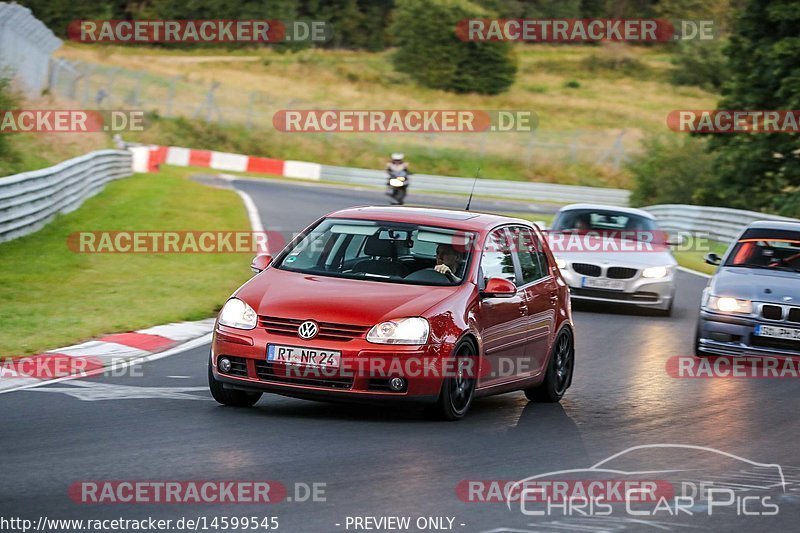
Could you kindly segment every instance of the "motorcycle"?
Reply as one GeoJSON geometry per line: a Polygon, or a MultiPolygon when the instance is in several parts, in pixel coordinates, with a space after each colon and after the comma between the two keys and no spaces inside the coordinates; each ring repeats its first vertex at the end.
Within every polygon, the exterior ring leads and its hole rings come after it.
{"type": "Polygon", "coordinates": [[[395,203],[398,205],[403,205],[404,199],[406,195],[409,184],[409,173],[406,171],[388,171],[389,177],[387,184],[387,190],[386,194],[394,199],[395,203]]]}

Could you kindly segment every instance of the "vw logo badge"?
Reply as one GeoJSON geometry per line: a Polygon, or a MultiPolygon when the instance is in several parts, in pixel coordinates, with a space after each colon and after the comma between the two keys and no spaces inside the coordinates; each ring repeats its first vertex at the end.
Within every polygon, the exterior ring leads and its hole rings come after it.
{"type": "Polygon", "coordinates": [[[315,337],[318,333],[318,325],[313,321],[306,321],[301,324],[298,329],[298,337],[305,339],[311,339],[315,337]]]}

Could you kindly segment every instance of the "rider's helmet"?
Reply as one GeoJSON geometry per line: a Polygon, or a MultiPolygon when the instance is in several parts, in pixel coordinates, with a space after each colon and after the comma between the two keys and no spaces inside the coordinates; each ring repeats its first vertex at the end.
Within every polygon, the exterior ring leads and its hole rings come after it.
{"type": "Polygon", "coordinates": [[[397,164],[402,163],[404,158],[404,154],[399,152],[397,153],[392,153],[391,156],[392,163],[397,164]]]}

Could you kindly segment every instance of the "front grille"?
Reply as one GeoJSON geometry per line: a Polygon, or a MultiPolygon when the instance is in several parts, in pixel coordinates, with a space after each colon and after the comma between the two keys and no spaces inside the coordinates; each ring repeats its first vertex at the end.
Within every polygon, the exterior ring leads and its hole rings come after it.
{"type": "Polygon", "coordinates": [[[591,264],[579,263],[573,263],[572,266],[573,270],[579,274],[591,277],[599,277],[601,274],[601,270],[600,266],[591,264]]]}
{"type": "MultiPolygon", "coordinates": [[[[313,339],[340,341],[346,341],[364,336],[370,327],[366,326],[353,325],[323,322],[318,322],[319,328],[319,334],[313,339]]],[[[299,326],[306,320],[263,316],[259,316],[259,327],[263,328],[270,334],[294,337],[298,337],[297,331],[299,326]]]]}
{"type": "Polygon", "coordinates": [[[638,269],[623,267],[610,267],[607,272],[607,277],[614,279],[629,279],[634,277],[638,273],[638,269]]]}
{"type": "Polygon", "coordinates": [[[298,385],[304,385],[346,390],[351,388],[353,384],[353,377],[346,377],[326,375],[324,369],[319,369],[319,375],[314,375],[313,370],[307,367],[299,366],[294,366],[287,369],[287,365],[261,360],[256,361],[256,372],[259,379],[264,381],[298,385]]]}
{"type": "Polygon", "coordinates": [[[783,311],[782,307],[775,305],[764,305],[762,308],[762,315],[765,319],[772,320],[782,320],[783,316],[783,311]]]}
{"type": "Polygon", "coordinates": [[[590,297],[636,302],[653,302],[658,301],[659,297],[657,293],[644,292],[626,293],[610,290],[588,288],[570,288],[571,295],[578,296],[590,297]]]}
{"type": "MultiPolygon", "coordinates": [[[[231,364],[231,368],[228,372],[223,374],[245,377],[249,376],[248,375],[246,358],[229,356],[226,355],[219,358],[224,357],[230,360],[231,364]]],[[[222,373],[220,369],[218,364],[218,371],[222,373]]]]}
{"type": "Polygon", "coordinates": [[[790,308],[788,315],[788,320],[789,322],[800,323],[800,308],[794,307],[795,308],[790,308]]]}

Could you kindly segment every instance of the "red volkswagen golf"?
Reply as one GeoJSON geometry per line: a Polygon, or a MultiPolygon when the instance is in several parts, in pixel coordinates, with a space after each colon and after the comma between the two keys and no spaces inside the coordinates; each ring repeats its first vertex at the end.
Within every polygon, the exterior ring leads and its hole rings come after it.
{"type": "Polygon", "coordinates": [[[443,418],[452,420],[464,417],[474,397],[523,390],[529,399],[557,403],[571,384],[574,364],[574,336],[568,288],[539,229],[524,221],[490,214],[404,207],[358,207],[335,212],[315,222],[275,257],[258,255],[251,266],[258,273],[227,301],[217,319],[208,372],[211,393],[220,404],[251,407],[266,392],[311,399],[403,402],[426,402],[443,418]]]}

